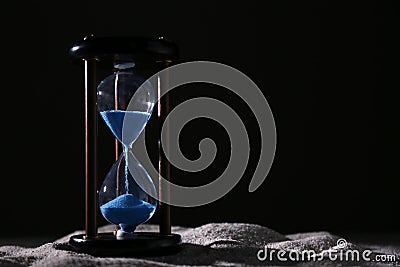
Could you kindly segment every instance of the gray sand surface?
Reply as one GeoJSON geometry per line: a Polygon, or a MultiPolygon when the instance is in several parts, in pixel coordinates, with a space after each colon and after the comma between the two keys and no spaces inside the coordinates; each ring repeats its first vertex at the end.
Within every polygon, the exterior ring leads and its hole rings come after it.
{"type": "MultiPolygon", "coordinates": [[[[99,267],[114,266],[286,266],[290,265],[295,266],[400,266],[400,248],[395,246],[379,246],[356,244],[346,240],[340,244],[340,237],[327,232],[315,232],[284,235],[261,225],[238,223],[211,223],[196,228],[172,227],[173,232],[182,235],[182,248],[177,254],[165,256],[151,257],[121,257],[117,258],[107,257],[96,257],[91,255],[75,252],[68,244],[69,237],[74,234],[83,233],[83,231],[77,231],[50,243],[46,243],[36,248],[31,248],[19,246],[0,246],[0,266],[33,266],[37,267],[50,266],[95,266],[99,267]],[[379,264],[375,261],[371,262],[377,255],[395,255],[397,260],[379,264]],[[302,252],[311,252],[315,253],[314,258],[301,258],[302,252]],[[365,261],[361,254],[366,250],[372,250],[365,261]],[[345,255],[346,251],[351,252],[359,251],[359,261],[354,254],[345,255]],[[276,257],[279,250],[281,258],[276,257]],[[276,253],[271,257],[271,250],[276,253]]],[[[139,226],[137,231],[157,231],[159,226],[143,224],[139,226]]],[[[99,227],[99,232],[108,232],[115,228],[111,225],[99,227]]]]}

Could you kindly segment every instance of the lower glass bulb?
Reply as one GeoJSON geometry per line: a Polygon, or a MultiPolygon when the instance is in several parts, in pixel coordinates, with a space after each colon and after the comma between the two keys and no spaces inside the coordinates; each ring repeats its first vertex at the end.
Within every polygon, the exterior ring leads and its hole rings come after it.
{"type": "Polygon", "coordinates": [[[100,189],[99,196],[99,204],[100,210],[104,218],[112,224],[119,225],[120,229],[118,234],[122,235],[125,233],[133,233],[137,226],[149,220],[154,214],[157,207],[157,201],[143,190],[144,189],[156,196],[156,190],[152,181],[148,174],[142,166],[130,152],[126,153],[125,152],[120,155],[118,160],[114,163],[107,175],[100,189]],[[129,159],[129,169],[126,164],[125,154],[129,159]]]}

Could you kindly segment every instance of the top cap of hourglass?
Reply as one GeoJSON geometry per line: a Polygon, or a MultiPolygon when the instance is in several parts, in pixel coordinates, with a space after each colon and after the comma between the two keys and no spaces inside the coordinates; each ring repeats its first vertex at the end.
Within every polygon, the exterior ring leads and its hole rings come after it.
{"type": "Polygon", "coordinates": [[[72,46],[69,51],[70,57],[74,60],[84,59],[115,60],[116,54],[122,61],[125,56],[127,61],[142,62],[172,62],[177,60],[178,56],[178,48],[176,44],[162,37],[149,37],[127,36],[99,36],[89,35],[80,42],[72,46]]]}

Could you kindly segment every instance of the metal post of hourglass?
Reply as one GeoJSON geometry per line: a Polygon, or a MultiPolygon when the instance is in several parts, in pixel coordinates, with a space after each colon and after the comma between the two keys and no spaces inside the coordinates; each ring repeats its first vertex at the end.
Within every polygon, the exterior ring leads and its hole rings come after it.
{"type": "MultiPolygon", "coordinates": [[[[106,61],[118,54],[130,54],[140,60],[164,63],[164,68],[177,58],[177,46],[163,39],[132,37],[97,37],[91,36],[86,38],[81,42],[70,49],[70,56],[75,60],[84,60],[85,64],[85,234],[73,235],[68,242],[75,250],[98,256],[156,255],[174,253],[179,250],[181,241],[180,235],[171,233],[169,205],[160,202],[160,232],[135,232],[136,238],[122,239],[117,239],[113,233],[98,233],[97,224],[97,174],[97,92],[97,73],[99,62],[106,61]]],[[[160,153],[159,176],[169,179],[169,163],[165,156],[160,153]]],[[[165,120],[169,107],[168,96],[158,103],[159,120],[165,120]]],[[[159,200],[167,200],[169,196],[168,188],[160,188],[159,200]]],[[[119,151],[117,143],[115,147],[117,155],[119,151]]]]}

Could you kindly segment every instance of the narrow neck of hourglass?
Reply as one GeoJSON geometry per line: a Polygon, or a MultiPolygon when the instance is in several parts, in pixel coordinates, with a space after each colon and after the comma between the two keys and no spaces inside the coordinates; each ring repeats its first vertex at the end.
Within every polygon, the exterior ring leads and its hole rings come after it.
{"type": "Polygon", "coordinates": [[[133,143],[132,143],[128,145],[122,144],[122,152],[125,153],[126,153],[132,150],[132,147],[133,143]]]}

